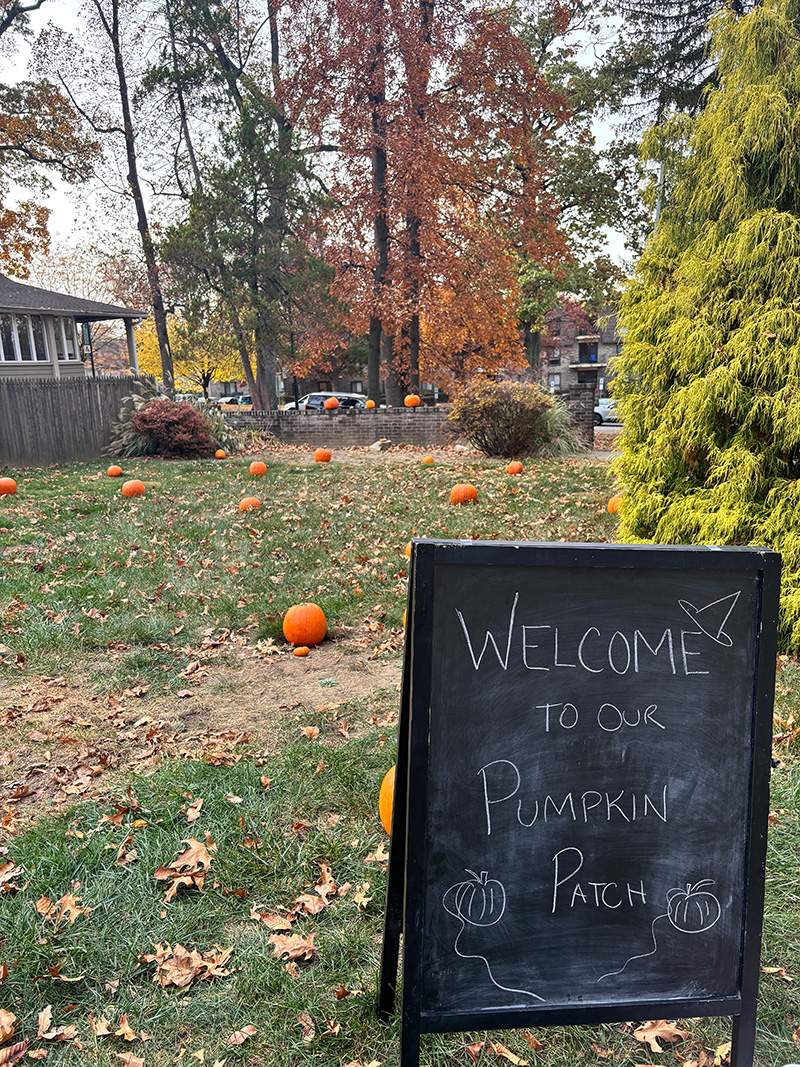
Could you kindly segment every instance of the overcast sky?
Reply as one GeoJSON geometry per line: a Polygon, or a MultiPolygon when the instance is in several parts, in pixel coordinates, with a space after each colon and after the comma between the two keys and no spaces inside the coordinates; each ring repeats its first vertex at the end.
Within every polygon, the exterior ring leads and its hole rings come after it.
{"type": "MultiPolygon", "coordinates": [[[[51,209],[50,231],[57,244],[79,243],[85,226],[79,201],[70,192],[69,188],[54,177],[54,189],[47,202],[51,209]]],[[[82,0],[47,0],[39,10],[32,12],[30,18],[32,28],[37,34],[49,21],[73,34],[80,26],[79,12],[82,0]]],[[[0,77],[7,82],[14,82],[25,76],[30,48],[23,44],[18,46],[13,57],[0,54],[0,77]]],[[[626,252],[622,235],[612,229],[606,229],[607,253],[623,267],[630,266],[630,255],[626,252]]],[[[601,120],[594,125],[599,147],[603,147],[613,135],[610,125],[601,120]]],[[[131,228],[136,220],[131,217],[131,228]]]]}

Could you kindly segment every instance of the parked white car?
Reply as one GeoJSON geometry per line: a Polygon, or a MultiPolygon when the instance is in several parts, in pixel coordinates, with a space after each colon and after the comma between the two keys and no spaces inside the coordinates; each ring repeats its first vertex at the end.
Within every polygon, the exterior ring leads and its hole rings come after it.
{"type": "Polygon", "coordinates": [[[364,408],[366,404],[366,397],[360,394],[347,393],[336,391],[332,392],[318,392],[307,394],[299,399],[298,405],[293,400],[285,404],[284,410],[322,410],[326,399],[333,397],[338,398],[340,408],[364,408]]]}
{"type": "Polygon", "coordinates": [[[607,423],[619,423],[620,421],[616,411],[616,402],[610,398],[602,398],[594,408],[594,424],[597,426],[607,423]]]}

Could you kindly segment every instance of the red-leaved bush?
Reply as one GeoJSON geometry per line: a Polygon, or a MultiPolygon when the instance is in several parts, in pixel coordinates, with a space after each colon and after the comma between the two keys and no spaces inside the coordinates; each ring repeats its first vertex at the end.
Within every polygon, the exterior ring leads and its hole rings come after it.
{"type": "Polygon", "coordinates": [[[169,400],[155,400],[148,404],[134,415],[131,425],[133,431],[153,442],[157,454],[167,458],[186,458],[212,454],[216,446],[211,435],[212,427],[200,412],[187,403],[175,403],[169,400]]]}

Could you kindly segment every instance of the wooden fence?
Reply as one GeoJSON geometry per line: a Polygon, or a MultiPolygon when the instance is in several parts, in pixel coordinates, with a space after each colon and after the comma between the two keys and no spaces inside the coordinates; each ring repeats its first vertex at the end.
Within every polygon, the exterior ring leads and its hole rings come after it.
{"type": "Polygon", "coordinates": [[[116,420],[122,398],[142,389],[142,381],[126,375],[66,380],[26,379],[0,379],[0,466],[37,466],[75,461],[98,459],[110,441],[112,423],[116,420]]]}

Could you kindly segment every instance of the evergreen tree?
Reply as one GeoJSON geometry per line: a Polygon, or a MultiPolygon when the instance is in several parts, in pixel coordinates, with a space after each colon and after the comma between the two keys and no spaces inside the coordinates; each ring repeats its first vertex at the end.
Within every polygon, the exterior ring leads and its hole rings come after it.
{"type": "Polygon", "coordinates": [[[715,19],[713,57],[717,62],[721,82],[688,130],[688,154],[678,170],[675,186],[621,302],[620,321],[626,344],[617,365],[617,388],[623,420],[622,456],[616,468],[625,491],[620,532],[623,541],[771,546],[783,553],[782,647],[800,650],[800,224],[800,158],[796,149],[800,132],[800,3],[796,0],[769,0],[740,19],[728,10],[715,19]]]}
{"type": "Polygon", "coordinates": [[[718,12],[727,9],[739,16],[760,1],[746,0],[623,0],[618,10],[625,21],[621,29],[619,47],[614,50],[607,71],[614,81],[631,86],[639,101],[632,109],[659,123],[672,111],[695,114],[701,109],[706,92],[715,84],[717,75],[709,54],[709,23],[718,12]]]}

